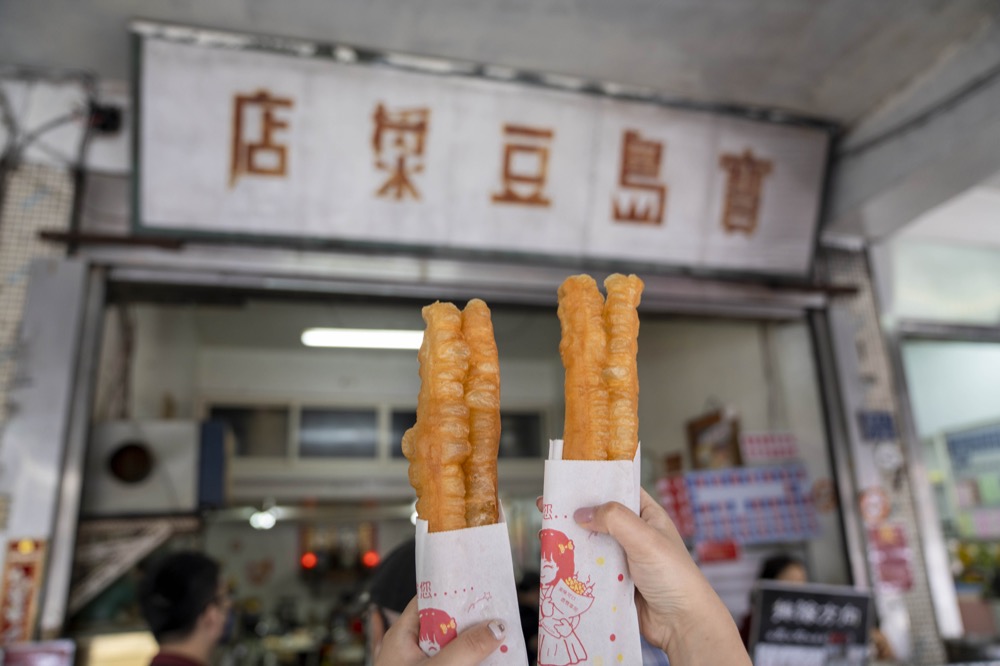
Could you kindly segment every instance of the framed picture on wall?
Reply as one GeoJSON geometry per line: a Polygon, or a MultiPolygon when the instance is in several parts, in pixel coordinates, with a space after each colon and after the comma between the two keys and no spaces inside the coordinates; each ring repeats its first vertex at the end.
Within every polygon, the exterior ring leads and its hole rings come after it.
{"type": "Polygon", "coordinates": [[[717,469],[741,466],[742,462],[739,445],[739,418],[729,410],[717,409],[687,421],[686,425],[691,462],[694,469],[717,469]]]}

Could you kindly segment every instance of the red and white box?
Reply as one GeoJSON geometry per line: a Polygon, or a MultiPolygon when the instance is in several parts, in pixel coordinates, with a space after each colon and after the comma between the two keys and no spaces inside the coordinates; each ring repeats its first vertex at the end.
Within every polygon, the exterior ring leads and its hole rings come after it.
{"type": "Polygon", "coordinates": [[[766,464],[776,463],[796,459],[800,456],[796,435],[786,432],[765,432],[763,433],[745,433],[740,436],[740,445],[742,460],[745,465],[766,464]]]}
{"type": "Polygon", "coordinates": [[[488,666],[527,666],[527,654],[520,622],[509,536],[502,506],[497,524],[429,534],[427,521],[418,519],[416,533],[416,561],[417,595],[420,620],[418,643],[425,654],[434,655],[467,627],[497,618],[506,625],[506,638],[503,644],[481,664],[488,666]]]}
{"type": "Polygon", "coordinates": [[[695,535],[695,519],[688,492],[686,479],[682,473],[658,479],[656,485],[657,490],[661,504],[677,528],[682,538],[689,539],[695,535]]]}
{"type": "Polygon", "coordinates": [[[577,509],[618,501],[638,514],[640,494],[638,451],[633,461],[596,461],[562,460],[562,440],[551,440],[549,459],[545,462],[543,500],[543,528],[541,533],[540,604],[537,662],[539,666],[566,666],[570,664],[642,664],[638,617],[634,602],[634,587],[622,548],[611,536],[592,532],[579,526],[572,517],[577,509]]]}

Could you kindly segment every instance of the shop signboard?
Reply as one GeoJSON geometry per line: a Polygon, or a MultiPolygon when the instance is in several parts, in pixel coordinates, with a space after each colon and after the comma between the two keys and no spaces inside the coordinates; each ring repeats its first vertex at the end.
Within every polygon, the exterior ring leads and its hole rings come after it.
{"type": "Polygon", "coordinates": [[[963,432],[947,434],[946,441],[957,503],[956,522],[960,535],[964,537],[993,539],[1000,537],[1000,426],[991,426],[963,432]]]}
{"type": "Polygon", "coordinates": [[[437,251],[631,263],[798,277],[807,275],[812,258],[828,145],[828,130],[815,124],[782,124],[674,107],[621,95],[578,90],[564,78],[534,76],[534,84],[489,75],[499,69],[388,55],[351,61],[352,49],[330,48],[333,57],[317,57],[315,45],[280,49],[245,48],[237,37],[175,41],[149,29],[139,40],[136,217],[138,229],[189,236],[246,237],[275,242],[321,241],[345,246],[433,248],[437,251]]]}
{"type": "Polygon", "coordinates": [[[792,664],[799,666],[860,666],[867,663],[869,627],[871,619],[869,594],[849,587],[821,585],[796,585],[771,581],[760,581],[755,589],[752,613],[750,644],[755,666],[774,666],[792,664]]]}

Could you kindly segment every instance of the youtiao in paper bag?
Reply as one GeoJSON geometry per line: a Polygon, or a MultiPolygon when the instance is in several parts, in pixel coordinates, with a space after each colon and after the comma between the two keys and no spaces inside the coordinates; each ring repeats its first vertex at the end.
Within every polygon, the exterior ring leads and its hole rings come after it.
{"type": "Polygon", "coordinates": [[[444,532],[428,532],[426,521],[418,520],[416,539],[417,593],[420,619],[419,644],[424,653],[432,656],[469,626],[499,618],[507,627],[505,642],[481,664],[489,666],[522,666],[527,664],[527,654],[520,623],[508,530],[501,511],[501,523],[444,532]]]}
{"type": "Polygon", "coordinates": [[[416,425],[404,434],[401,448],[410,462],[409,477],[417,495],[416,575],[420,625],[418,642],[425,654],[434,655],[465,629],[480,622],[499,618],[508,628],[507,639],[483,664],[494,666],[522,666],[528,662],[522,633],[518,631],[519,617],[508,531],[498,501],[496,464],[500,433],[500,388],[499,363],[489,308],[480,299],[472,299],[462,312],[452,304],[436,302],[421,311],[427,326],[419,353],[421,386],[418,398],[416,425]]]}
{"type": "Polygon", "coordinates": [[[576,524],[572,517],[577,509],[615,501],[639,512],[638,387],[636,360],[639,323],[637,309],[644,283],[637,277],[614,274],[605,279],[606,300],[590,275],[569,276],[558,289],[558,314],[561,326],[560,354],[565,368],[565,441],[551,441],[549,457],[545,464],[541,545],[538,666],[564,666],[582,663],[641,664],[641,649],[633,586],[620,545],[608,535],[592,533],[576,524]]]}
{"type": "Polygon", "coordinates": [[[618,543],[608,535],[594,533],[578,525],[572,517],[576,509],[617,501],[638,512],[639,507],[638,456],[632,461],[590,461],[562,460],[562,441],[550,442],[550,456],[545,465],[541,549],[538,666],[565,666],[578,663],[641,664],[638,619],[634,601],[634,585],[629,575],[624,553],[618,543]]]}

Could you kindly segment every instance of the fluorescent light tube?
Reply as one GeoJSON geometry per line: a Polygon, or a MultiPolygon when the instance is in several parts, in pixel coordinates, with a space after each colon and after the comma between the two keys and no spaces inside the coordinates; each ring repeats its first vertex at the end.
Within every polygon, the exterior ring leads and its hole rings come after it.
{"type": "Polygon", "coordinates": [[[353,348],[362,349],[385,349],[418,350],[421,345],[424,331],[400,330],[369,329],[315,328],[309,328],[302,333],[301,340],[304,345],[311,347],[353,348]]]}

